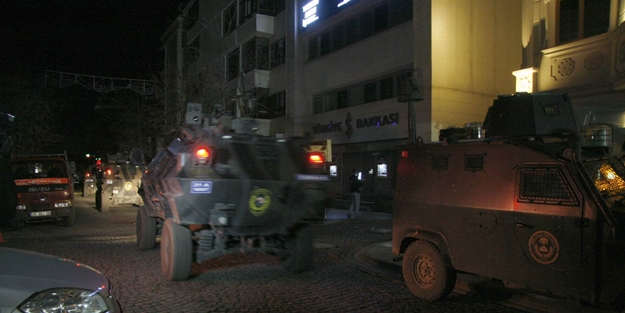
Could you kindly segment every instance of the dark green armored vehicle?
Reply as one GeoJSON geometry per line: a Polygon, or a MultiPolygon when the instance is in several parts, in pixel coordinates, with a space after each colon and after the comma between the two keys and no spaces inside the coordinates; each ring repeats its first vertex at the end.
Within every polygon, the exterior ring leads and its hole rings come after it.
{"type": "Polygon", "coordinates": [[[298,272],[308,270],[311,266],[313,250],[313,240],[309,225],[323,220],[325,216],[325,182],[330,178],[323,173],[323,169],[310,166],[309,155],[305,150],[306,142],[302,140],[264,137],[255,134],[219,133],[208,130],[187,130],[164,150],[158,153],[144,172],[140,193],[145,204],[139,209],[137,217],[137,244],[140,249],[154,248],[160,233],[161,262],[163,273],[168,280],[183,280],[189,276],[193,262],[202,262],[228,253],[258,251],[278,256],[289,271],[298,272]]]}

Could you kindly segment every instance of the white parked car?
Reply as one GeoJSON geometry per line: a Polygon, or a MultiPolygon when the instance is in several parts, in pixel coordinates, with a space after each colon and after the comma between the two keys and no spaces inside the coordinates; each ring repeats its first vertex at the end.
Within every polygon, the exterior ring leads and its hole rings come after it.
{"type": "Polygon", "coordinates": [[[23,250],[0,247],[0,313],[24,313],[39,312],[62,313],[68,312],[77,313],[112,313],[121,312],[121,307],[116,299],[112,295],[112,288],[108,279],[100,272],[84,264],[56,256],[23,250]]]}

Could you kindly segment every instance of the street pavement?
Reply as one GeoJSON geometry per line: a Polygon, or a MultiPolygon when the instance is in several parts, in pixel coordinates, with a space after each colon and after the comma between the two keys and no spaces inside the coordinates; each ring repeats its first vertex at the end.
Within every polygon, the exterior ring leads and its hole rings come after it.
{"type": "Polygon", "coordinates": [[[363,312],[587,312],[535,309],[494,292],[475,292],[461,284],[448,299],[431,303],[416,298],[407,290],[401,275],[401,262],[395,260],[390,248],[391,234],[391,215],[377,212],[361,212],[360,219],[350,220],[344,210],[328,209],[325,223],[314,226],[316,252],[311,271],[299,274],[288,274],[275,257],[259,253],[234,253],[193,265],[191,276],[188,280],[174,282],[165,280],[160,271],[159,247],[142,252],[136,248],[135,224],[136,206],[118,206],[105,213],[95,210],[93,197],[77,197],[75,203],[77,210],[77,224],[73,227],[63,227],[52,223],[29,225],[23,229],[5,231],[8,242],[5,246],[58,255],[89,265],[103,272],[116,287],[115,294],[126,312],[363,312]]]}

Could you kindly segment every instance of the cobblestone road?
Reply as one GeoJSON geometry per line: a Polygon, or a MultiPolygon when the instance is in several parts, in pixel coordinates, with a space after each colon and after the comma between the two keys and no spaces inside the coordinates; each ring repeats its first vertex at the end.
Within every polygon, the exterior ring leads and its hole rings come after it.
{"type": "Polygon", "coordinates": [[[115,293],[126,312],[377,312],[522,312],[500,305],[498,297],[452,296],[442,302],[430,303],[416,299],[407,289],[399,277],[388,279],[353,263],[353,252],[367,244],[391,239],[391,233],[377,230],[391,228],[391,220],[338,220],[314,227],[317,247],[311,271],[297,275],[286,272],[276,258],[259,253],[229,255],[194,265],[191,279],[180,282],[165,281],[160,271],[159,248],[140,252],[135,245],[135,225],[136,207],[128,206],[112,207],[109,213],[101,213],[95,210],[93,198],[83,198],[76,196],[77,222],[74,227],[67,228],[53,224],[29,225],[22,229],[4,232],[9,242],[5,246],[42,252],[57,255],[90,265],[106,274],[116,288],[115,293]]]}

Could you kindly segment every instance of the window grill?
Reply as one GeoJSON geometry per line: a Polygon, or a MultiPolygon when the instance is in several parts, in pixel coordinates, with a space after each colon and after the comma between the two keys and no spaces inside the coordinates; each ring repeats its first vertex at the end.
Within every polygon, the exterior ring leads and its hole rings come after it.
{"type": "Polygon", "coordinates": [[[554,204],[577,205],[578,202],[568,185],[562,173],[559,169],[551,168],[530,168],[521,170],[519,201],[523,202],[542,203],[554,204]]]}
{"type": "Polygon", "coordinates": [[[431,167],[433,170],[437,170],[441,171],[444,170],[448,170],[449,160],[450,155],[448,154],[442,154],[438,155],[436,154],[432,154],[431,157],[431,167]]]}
{"type": "Polygon", "coordinates": [[[621,190],[625,189],[625,181],[623,177],[625,174],[625,167],[622,162],[616,159],[609,159],[605,160],[594,161],[585,163],[586,171],[594,181],[595,185],[600,192],[605,192],[621,190]]]}
{"type": "Polygon", "coordinates": [[[471,172],[479,171],[483,171],[484,167],[484,160],[485,154],[464,154],[464,170],[467,171],[473,171],[471,172]]]}

